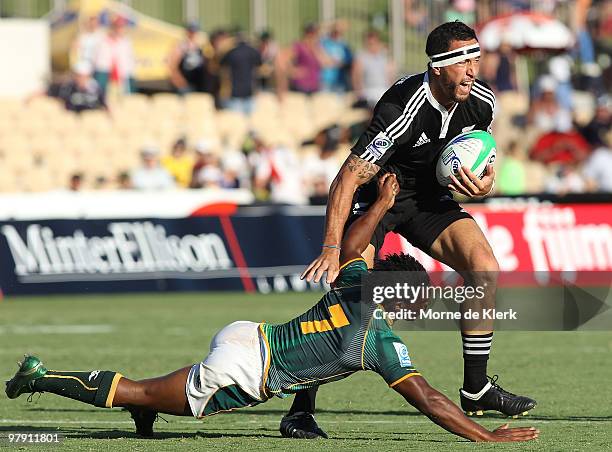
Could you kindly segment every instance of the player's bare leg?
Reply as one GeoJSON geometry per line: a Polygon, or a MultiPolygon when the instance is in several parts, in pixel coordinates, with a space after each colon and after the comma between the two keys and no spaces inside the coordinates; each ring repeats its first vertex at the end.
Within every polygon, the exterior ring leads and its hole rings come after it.
{"type": "MultiPolygon", "coordinates": [[[[464,378],[463,389],[460,391],[462,406],[467,413],[481,414],[485,409],[494,409],[513,416],[525,413],[537,404],[534,400],[509,393],[496,385],[496,378],[487,381],[487,364],[493,336],[493,320],[478,320],[477,322],[461,321],[464,364],[464,378]]],[[[474,220],[466,218],[454,222],[439,235],[432,245],[429,253],[432,257],[449,266],[461,274],[467,284],[477,287],[483,287],[485,296],[482,300],[478,300],[478,309],[494,308],[499,268],[498,263],[486,238],[474,220]]],[[[474,303],[462,303],[461,312],[475,307],[474,303]]]]}
{"type": "Polygon", "coordinates": [[[143,408],[162,413],[180,416],[193,416],[185,392],[185,386],[191,366],[177,370],[165,376],[137,381],[130,380],[124,377],[119,380],[113,400],[112,405],[123,407],[136,407],[143,408]]]}
{"type": "Polygon", "coordinates": [[[369,244],[365,250],[362,254],[362,256],[366,262],[368,268],[373,268],[376,254],[376,250],[374,246],[375,245],[369,244]]]}

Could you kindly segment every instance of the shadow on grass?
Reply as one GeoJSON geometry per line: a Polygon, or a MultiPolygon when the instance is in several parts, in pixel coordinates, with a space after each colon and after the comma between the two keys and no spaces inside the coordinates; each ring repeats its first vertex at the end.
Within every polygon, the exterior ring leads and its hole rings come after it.
{"type": "MultiPolygon", "coordinates": [[[[282,438],[277,431],[265,428],[253,429],[235,429],[227,428],[222,431],[173,432],[163,431],[156,432],[154,438],[142,438],[132,432],[116,429],[100,429],[88,427],[70,428],[57,428],[23,425],[18,428],[4,426],[0,426],[0,436],[5,432],[23,431],[45,433],[57,433],[63,435],[67,439],[94,439],[101,440],[134,439],[153,441],[180,439],[195,439],[246,438],[265,438],[295,441],[291,439],[282,438]]],[[[402,432],[390,433],[384,432],[384,441],[406,441],[408,435],[411,441],[434,443],[449,443],[449,438],[441,439],[431,438],[432,434],[423,432],[402,432]],[[423,437],[415,439],[415,435],[423,437]]],[[[337,436],[324,441],[333,444],[334,441],[370,441],[378,438],[381,432],[376,432],[371,436],[337,436]]],[[[451,438],[451,442],[458,442],[451,438]]]]}

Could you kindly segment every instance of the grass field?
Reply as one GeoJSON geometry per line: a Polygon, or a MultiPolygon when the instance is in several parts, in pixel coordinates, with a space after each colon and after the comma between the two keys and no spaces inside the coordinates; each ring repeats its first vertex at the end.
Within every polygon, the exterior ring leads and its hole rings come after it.
{"type": "MultiPolygon", "coordinates": [[[[534,396],[540,404],[528,417],[510,421],[512,425],[536,425],[541,431],[540,439],[533,443],[517,445],[471,444],[442,430],[409,406],[375,374],[363,371],[342,381],[324,386],[319,390],[317,419],[333,438],[326,441],[286,440],[279,437],[278,422],[292,401],[276,399],[256,407],[199,421],[194,419],[164,416],[168,421],[156,423],[157,439],[143,440],[135,437],[130,416],[119,409],[100,409],[49,394],[27,401],[25,395],[13,401],[0,394],[0,433],[21,430],[51,431],[67,435],[58,450],[156,451],[183,448],[190,450],[391,450],[499,450],[594,451],[612,449],[612,334],[608,332],[550,333],[499,332],[495,336],[489,371],[501,375],[500,383],[512,391],[534,396]]],[[[49,368],[82,370],[113,369],[135,379],[160,375],[200,360],[206,354],[211,336],[224,325],[238,319],[258,321],[280,322],[300,313],[316,301],[318,294],[261,295],[225,294],[173,294],[23,298],[9,298],[0,302],[0,379],[10,379],[16,368],[15,362],[26,352],[39,355],[49,368]]],[[[462,372],[461,347],[458,334],[451,332],[401,333],[417,367],[434,386],[457,402],[462,372]]],[[[505,422],[503,418],[491,415],[480,420],[489,428],[505,422]]]]}

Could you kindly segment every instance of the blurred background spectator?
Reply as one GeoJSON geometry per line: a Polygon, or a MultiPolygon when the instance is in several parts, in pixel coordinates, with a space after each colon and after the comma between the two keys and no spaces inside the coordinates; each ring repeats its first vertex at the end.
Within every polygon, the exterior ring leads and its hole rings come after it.
{"type": "Polygon", "coordinates": [[[527,191],[527,177],[524,159],[524,152],[521,152],[517,141],[512,141],[504,151],[503,162],[498,166],[497,173],[496,189],[499,194],[508,195],[519,195],[527,191]]]}
{"type": "Polygon", "coordinates": [[[100,29],[97,15],[89,15],[82,23],[80,32],[73,44],[73,54],[74,52],[76,62],[86,62],[93,68],[95,64],[97,55],[101,41],[104,39],[104,32],[100,29]]]}
{"type": "Polygon", "coordinates": [[[262,63],[261,56],[257,50],[247,43],[244,33],[238,31],[235,36],[236,45],[225,54],[221,60],[221,65],[228,69],[231,86],[231,93],[229,99],[226,100],[226,105],[228,109],[248,115],[253,111],[253,99],[257,70],[262,63]]]}
{"type": "Polygon", "coordinates": [[[160,164],[159,159],[160,153],[159,148],[153,145],[147,145],[141,151],[141,165],[133,170],[130,177],[133,188],[141,190],[161,190],[175,187],[175,183],[171,174],[164,168],[160,164]]]}
{"type": "Polygon", "coordinates": [[[358,52],[352,69],[352,81],[355,92],[359,99],[365,100],[370,108],[373,108],[376,103],[393,82],[395,75],[395,69],[386,47],[380,39],[380,33],[375,30],[370,30],[366,32],[364,42],[364,49],[358,52]]]}
{"type": "Polygon", "coordinates": [[[181,137],[173,144],[170,154],[163,156],[161,160],[162,165],[174,179],[179,187],[188,188],[191,182],[192,172],[194,161],[193,157],[187,153],[187,143],[185,137],[181,137]]]}
{"type": "Polygon", "coordinates": [[[200,32],[200,28],[198,22],[189,22],[185,27],[185,38],[175,46],[168,58],[169,75],[171,83],[180,94],[184,94],[190,92],[207,92],[207,88],[206,84],[208,79],[207,70],[207,60],[203,48],[204,44],[200,32]]]}
{"type": "Polygon", "coordinates": [[[83,182],[83,174],[81,173],[75,173],[70,176],[68,189],[70,190],[68,191],[76,192],[81,191],[83,182]]]}
{"type": "Polygon", "coordinates": [[[333,65],[333,63],[322,48],[319,36],[319,24],[310,23],[304,27],[303,34],[300,40],[296,42],[282,53],[279,58],[277,85],[280,93],[284,93],[289,88],[294,91],[306,94],[311,94],[321,90],[321,72],[323,67],[333,65]]]}
{"type": "Polygon", "coordinates": [[[101,88],[97,82],[92,76],[92,66],[86,61],[80,61],[73,67],[71,78],[64,82],[56,85],[51,85],[47,94],[52,97],[55,97],[61,100],[67,110],[77,113],[88,110],[106,109],[106,106],[103,93],[101,88]]]}
{"type": "Polygon", "coordinates": [[[220,187],[222,182],[223,174],[220,167],[214,143],[209,140],[201,139],[196,144],[194,148],[196,156],[192,171],[190,187],[193,188],[220,187]]]}
{"type": "Polygon", "coordinates": [[[344,39],[344,35],[348,26],[347,22],[338,20],[333,23],[328,34],[322,38],[321,45],[323,49],[330,61],[328,66],[322,68],[321,73],[321,81],[322,89],[326,91],[341,93],[349,91],[350,87],[350,72],[353,56],[349,45],[344,39]]]}
{"type": "Polygon", "coordinates": [[[110,82],[116,87],[118,94],[129,94],[135,92],[134,78],[135,62],[135,58],[131,40],[126,34],[126,19],[120,16],[113,16],[106,35],[100,42],[96,53],[94,77],[105,94],[110,82]]]}
{"type": "Polygon", "coordinates": [[[450,0],[450,4],[445,14],[445,22],[460,21],[468,25],[473,26],[475,22],[476,18],[475,12],[476,8],[476,0],[450,0]]]}
{"type": "Polygon", "coordinates": [[[260,32],[257,48],[260,54],[262,63],[259,69],[258,74],[259,87],[265,91],[272,91],[274,86],[274,72],[275,62],[279,52],[280,48],[278,44],[274,39],[272,33],[268,30],[260,32]]]}

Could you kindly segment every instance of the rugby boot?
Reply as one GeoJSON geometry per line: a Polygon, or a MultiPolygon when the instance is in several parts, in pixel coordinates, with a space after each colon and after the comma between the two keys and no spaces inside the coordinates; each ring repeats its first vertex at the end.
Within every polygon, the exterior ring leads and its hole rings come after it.
{"type": "Polygon", "coordinates": [[[532,409],[537,405],[536,401],[528,397],[516,395],[503,389],[497,384],[498,376],[491,377],[486,377],[490,380],[480,392],[476,394],[470,394],[460,388],[460,396],[461,406],[468,416],[480,416],[486,411],[498,411],[504,414],[515,418],[521,415],[527,415],[528,411],[532,409]]]}
{"type": "Polygon", "coordinates": [[[154,422],[157,420],[158,414],[157,412],[143,408],[130,406],[126,408],[130,413],[131,416],[134,421],[136,428],[136,433],[140,436],[147,438],[151,438],[154,436],[153,427],[154,422]]]}
{"type": "Polygon", "coordinates": [[[19,369],[11,379],[6,382],[5,392],[10,399],[14,399],[24,393],[31,393],[35,392],[33,385],[34,381],[42,377],[47,373],[47,369],[43,365],[39,358],[25,354],[23,361],[18,362],[19,369]]]}
{"type": "Polygon", "coordinates": [[[283,437],[292,438],[310,439],[323,438],[328,438],[327,433],[322,430],[317,424],[313,414],[305,412],[298,412],[291,415],[287,415],[282,418],[280,425],[280,432],[283,437]]]}

